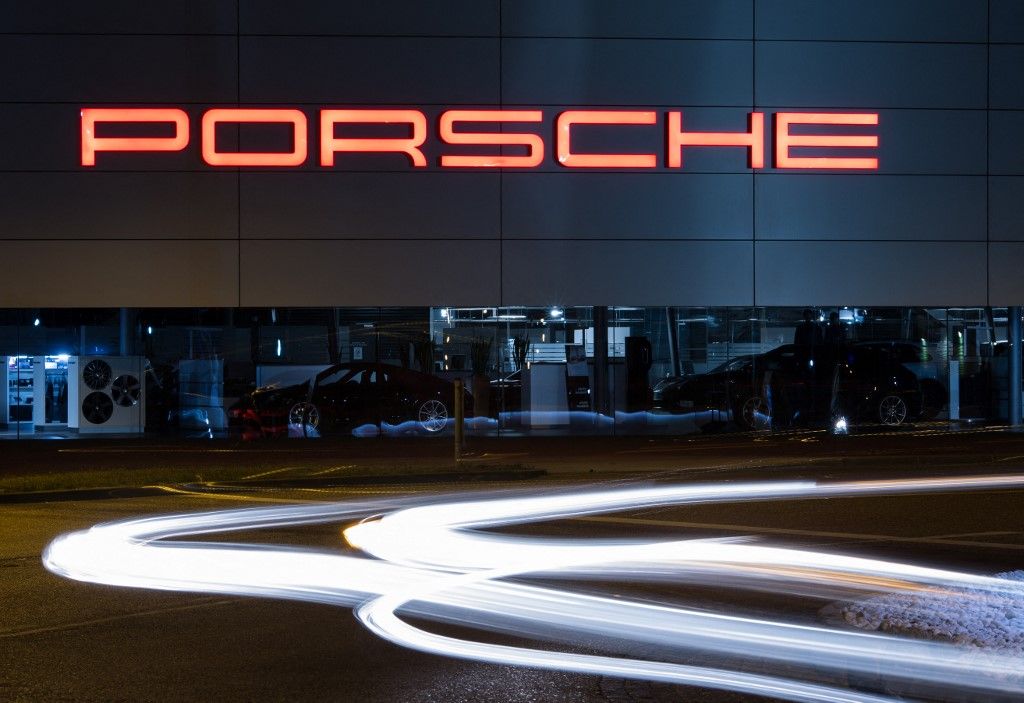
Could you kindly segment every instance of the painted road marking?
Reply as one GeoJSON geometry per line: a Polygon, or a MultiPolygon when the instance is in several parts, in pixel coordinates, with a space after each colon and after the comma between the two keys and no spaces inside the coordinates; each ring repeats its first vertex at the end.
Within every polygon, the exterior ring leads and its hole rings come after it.
{"type": "Polygon", "coordinates": [[[9,638],[56,632],[71,629],[109,623],[132,618],[184,611],[236,603],[239,600],[220,600],[210,602],[157,609],[123,614],[102,618],[98,618],[77,622],[38,628],[0,632],[0,638],[9,638]]]}
{"type": "Polygon", "coordinates": [[[344,465],[340,465],[327,468],[320,471],[313,472],[309,475],[314,476],[319,476],[340,471],[357,467],[357,464],[346,464],[344,465]]]}
{"type": "MultiPolygon", "coordinates": [[[[876,534],[849,533],[740,525],[658,520],[646,518],[636,518],[592,516],[571,518],[576,521],[584,522],[639,525],[657,527],[675,527],[756,534],[775,534],[850,540],[888,541],[959,546],[982,547],[994,549],[1024,550],[1024,544],[1015,544],[993,543],[970,540],[954,539],[947,537],[904,537],[876,534]]],[[[981,535],[986,533],[967,533],[960,536],[981,535]]],[[[1011,533],[987,533],[990,534],[1013,534],[1011,533]]]]}
{"type": "Polygon", "coordinates": [[[244,476],[242,480],[254,479],[281,473],[283,472],[290,471],[302,468],[303,467],[296,467],[291,466],[267,471],[260,473],[244,476]]]}

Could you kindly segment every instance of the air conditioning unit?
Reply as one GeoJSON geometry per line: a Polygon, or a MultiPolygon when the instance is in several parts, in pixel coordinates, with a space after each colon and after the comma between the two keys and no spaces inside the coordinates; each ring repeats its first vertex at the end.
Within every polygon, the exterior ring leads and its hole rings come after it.
{"type": "Polygon", "coordinates": [[[80,434],[103,433],[142,433],[145,422],[145,388],[144,379],[145,359],[137,356],[116,357],[112,356],[82,356],[69,358],[68,367],[69,410],[68,417],[68,427],[78,429],[80,434]]]}

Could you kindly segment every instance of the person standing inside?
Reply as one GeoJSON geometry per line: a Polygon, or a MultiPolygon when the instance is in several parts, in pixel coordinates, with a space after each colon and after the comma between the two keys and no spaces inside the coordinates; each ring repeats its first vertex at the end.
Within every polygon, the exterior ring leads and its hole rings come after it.
{"type": "Polygon", "coordinates": [[[840,320],[838,312],[830,312],[829,319],[824,334],[824,342],[825,346],[830,348],[830,351],[840,347],[846,340],[846,331],[840,320]]]}
{"type": "MultiPolygon", "coordinates": [[[[804,349],[814,350],[814,348],[821,345],[823,340],[823,336],[821,328],[814,319],[814,312],[810,309],[803,309],[803,320],[797,326],[794,336],[794,344],[804,349]]],[[[809,355],[813,358],[813,354],[809,355]]]]}

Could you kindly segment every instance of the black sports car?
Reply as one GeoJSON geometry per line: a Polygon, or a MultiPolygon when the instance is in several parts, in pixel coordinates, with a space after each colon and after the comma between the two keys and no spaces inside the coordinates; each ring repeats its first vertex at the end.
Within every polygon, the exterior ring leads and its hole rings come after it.
{"type": "Polygon", "coordinates": [[[881,348],[855,344],[832,348],[819,346],[814,351],[794,345],[785,345],[764,354],[735,358],[706,373],[662,382],[655,391],[655,408],[675,413],[718,411],[744,429],[830,423],[840,419],[894,425],[920,417],[924,409],[920,384],[915,374],[903,366],[898,357],[881,348]]]}
{"type": "MultiPolygon", "coordinates": [[[[437,434],[446,428],[454,415],[455,385],[449,381],[425,374],[389,365],[372,363],[351,363],[331,366],[305,382],[285,387],[268,386],[256,389],[229,409],[229,425],[244,438],[294,436],[318,436],[335,432],[349,432],[368,425],[381,427],[385,425],[428,434],[437,434]]],[[[466,416],[472,415],[472,397],[464,391],[466,416]]]]}

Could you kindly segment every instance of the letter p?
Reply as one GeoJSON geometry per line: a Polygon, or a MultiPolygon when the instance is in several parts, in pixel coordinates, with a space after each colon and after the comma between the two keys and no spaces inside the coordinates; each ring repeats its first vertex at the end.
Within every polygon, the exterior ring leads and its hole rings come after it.
{"type": "Polygon", "coordinates": [[[82,108],[81,113],[82,136],[81,157],[81,166],[95,166],[97,152],[116,152],[181,151],[186,147],[189,141],[189,117],[184,111],[174,108],[82,108]],[[100,137],[96,135],[97,123],[169,123],[174,125],[174,135],[167,137],[100,137]]]}

